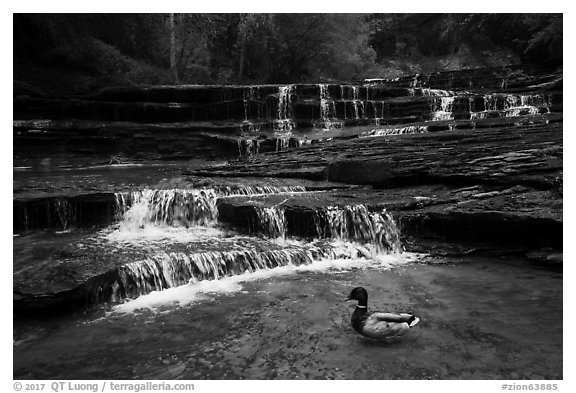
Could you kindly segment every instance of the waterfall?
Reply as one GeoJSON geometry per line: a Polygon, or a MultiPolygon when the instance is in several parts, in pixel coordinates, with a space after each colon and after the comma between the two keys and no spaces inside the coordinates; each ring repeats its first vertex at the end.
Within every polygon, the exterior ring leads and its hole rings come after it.
{"type": "Polygon", "coordinates": [[[238,146],[239,158],[246,157],[250,157],[258,154],[260,147],[260,141],[256,139],[243,138],[237,141],[238,146]]]}
{"type": "Polygon", "coordinates": [[[358,87],[356,86],[351,86],[353,94],[353,105],[355,117],[355,119],[359,119],[358,102],[358,87]]]}
{"type": "Polygon", "coordinates": [[[183,226],[198,225],[212,225],[216,222],[218,214],[217,199],[232,196],[254,196],[270,194],[306,192],[306,188],[302,186],[247,186],[243,187],[225,187],[217,189],[198,189],[184,190],[180,189],[166,190],[147,190],[115,194],[115,205],[116,219],[121,220],[120,229],[133,230],[144,227],[149,224],[157,224],[183,226]]]}
{"type": "Polygon", "coordinates": [[[488,94],[490,95],[485,95],[483,98],[485,111],[497,111],[498,109],[498,105],[497,107],[498,102],[497,100],[498,96],[493,94],[488,94]]]}
{"type": "MultiPolygon", "coordinates": [[[[363,244],[369,244],[375,246],[377,251],[388,251],[401,252],[399,231],[392,216],[385,210],[378,212],[372,212],[364,205],[348,205],[343,207],[332,206],[316,209],[314,213],[315,228],[318,238],[353,241],[363,244]]],[[[250,229],[258,231],[271,238],[285,238],[287,234],[287,222],[283,208],[277,205],[270,207],[255,207],[257,218],[256,227],[250,229]]]]}
{"type": "Polygon", "coordinates": [[[276,152],[287,150],[289,148],[290,140],[290,135],[277,135],[276,140],[276,152]]]}
{"type": "Polygon", "coordinates": [[[438,121],[453,120],[453,112],[452,114],[454,99],[453,95],[448,97],[440,97],[440,100],[436,99],[433,101],[434,105],[432,115],[432,121],[438,121]]]}
{"type": "Polygon", "coordinates": [[[291,103],[294,85],[287,85],[285,86],[278,86],[278,106],[277,119],[275,122],[275,127],[276,131],[281,132],[290,132],[295,127],[295,123],[292,119],[292,105],[291,103]]]}
{"type": "Polygon", "coordinates": [[[256,212],[258,219],[259,230],[261,231],[269,237],[274,238],[280,238],[284,239],[286,236],[286,219],[284,214],[284,210],[275,206],[271,207],[256,207],[256,212]]]}
{"type": "Polygon", "coordinates": [[[55,209],[59,225],[62,230],[67,230],[71,228],[76,225],[76,220],[77,216],[75,206],[66,199],[62,198],[57,198],[55,201],[55,209]]]}
{"type": "Polygon", "coordinates": [[[332,120],[333,116],[331,116],[331,109],[335,112],[335,105],[330,96],[328,90],[328,86],[324,84],[319,84],[320,98],[320,128],[327,130],[333,129],[337,124],[332,120]]]}
{"type": "Polygon", "coordinates": [[[244,89],[243,96],[244,109],[245,117],[245,121],[248,121],[250,117],[249,116],[249,106],[250,102],[254,101],[256,96],[257,87],[253,86],[248,86],[245,91],[244,89]]]}
{"type": "Polygon", "coordinates": [[[316,228],[320,237],[356,241],[361,243],[374,245],[379,251],[384,250],[390,250],[399,253],[402,249],[400,242],[400,234],[396,224],[393,218],[385,209],[379,213],[375,212],[370,212],[365,205],[349,205],[344,207],[329,206],[317,212],[316,221],[316,228]]]}
{"type": "Polygon", "coordinates": [[[88,297],[94,302],[116,302],[128,298],[135,298],[154,291],[159,291],[201,281],[217,280],[225,277],[234,276],[282,267],[309,265],[315,262],[326,260],[351,260],[368,257],[368,250],[359,245],[318,245],[310,243],[299,243],[298,247],[290,246],[281,249],[261,251],[243,249],[231,251],[218,251],[198,253],[190,253],[176,252],[170,253],[162,252],[151,256],[144,260],[134,262],[123,265],[113,271],[96,278],[93,285],[87,286],[89,291],[88,297]]]}
{"type": "Polygon", "coordinates": [[[126,195],[116,195],[117,211],[124,211],[123,218],[120,224],[120,229],[132,231],[143,228],[147,225],[164,225],[177,226],[204,225],[214,225],[218,214],[216,203],[217,193],[212,189],[186,190],[172,189],[174,190],[146,190],[126,195]],[[132,199],[128,209],[127,199],[132,199]]]}
{"type": "Polygon", "coordinates": [[[438,89],[425,88],[421,88],[420,91],[422,96],[444,97],[453,96],[455,95],[454,91],[450,91],[438,89]]]}
{"type": "Polygon", "coordinates": [[[245,186],[237,188],[228,187],[220,188],[216,190],[219,197],[234,196],[238,196],[242,195],[249,196],[254,196],[270,194],[288,193],[307,192],[306,187],[302,186],[282,186],[278,187],[274,186],[245,186]]]}
{"type": "MultiPolygon", "coordinates": [[[[332,206],[317,208],[310,217],[317,239],[310,241],[296,238],[286,239],[290,227],[283,203],[272,206],[255,206],[254,230],[279,241],[271,241],[265,249],[257,243],[235,242],[230,244],[223,250],[217,245],[214,250],[198,252],[188,249],[170,252],[156,249],[143,259],[124,264],[90,280],[80,288],[91,302],[117,302],[127,298],[134,298],[150,293],[202,281],[213,280],[287,266],[309,265],[315,262],[333,260],[377,260],[382,257],[381,252],[401,252],[400,235],[393,218],[386,210],[371,211],[364,205],[332,206]]],[[[152,190],[116,195],[118,210],[125,210],[121,226],[138,228],[153,223],[172,225],[211,224],[217,219],[216,201],[218,197],[288,192],[304,192],[304,187],[255,187],[179,190],[152,190]]]]}
{"type": "Polygon", "coordinates": [[[376,102],[374,101],[369,101],[372,107],[372,109],[374,116],[374,122],[376,126],[380,126],[380,118],[378,118],[377,113],[377,109],[376,102]]]}
{"type": "Polygon", "coordinates": [[[239,126],[240,130],[240,134],[244,136],[251,135],[256,135],[260,133],[261,129],[261,125],[259,124],[252,124],[254,123],[247,121],[245,121],[239,126]]]}
{"type": "Polygon", "coordinates": [[[546,96],[538,95],[488,94],[483,96],[484,107],[484,111],[475,111],[475,106],[470,104],[470,119],[481,119],[491,117],[515,117],[525,115],[533,115],[544,112],[550,114],[549,101],[546,96]]]}
{"type": "Polygon", "coordinates": [[[407,127],[388,128],[380,129],[376,129],[369,131],[362,132],[359,137],[369,137],[382,136],[393,135],[408,134],[423,133],[428,132],[428,126],[405,126],[407,127]]]}

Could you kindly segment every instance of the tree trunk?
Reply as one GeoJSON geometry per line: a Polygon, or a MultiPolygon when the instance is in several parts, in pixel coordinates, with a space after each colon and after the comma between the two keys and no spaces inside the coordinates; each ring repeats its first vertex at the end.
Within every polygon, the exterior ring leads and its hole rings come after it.
{"type": "Polygon", "coordinates": [[[246,43],[244,38],[242,41],[240,51],[239,63],[238,80],[239,83],[242,83],[244,75],[245,52],[245,47],[246,43]]]}
{"type": "Polygon", "coordinates": [[[178,72],[177,68],[176,55],[176,46],[175,27],[174,14],[170,12],[169,17],[169,21],[170,43],[170,70],[173,84],[179,84],[178,72]]]}
{"type": "Polygon", "coordinates": [[[238,83],[242,83],[244,76],[245,59],[245,55],[247,39],[247,14],[246,16],[242,16],[239,24],[240,46],[238,74],[238,83]]]}

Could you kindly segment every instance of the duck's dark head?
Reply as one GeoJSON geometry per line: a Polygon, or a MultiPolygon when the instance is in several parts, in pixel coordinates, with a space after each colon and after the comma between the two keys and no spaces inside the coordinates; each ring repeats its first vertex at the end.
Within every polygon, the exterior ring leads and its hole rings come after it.
{"type": "Polygon", "coordinates": [[[362,287],[356,287],[350,292],[349,296],[345,299],[346,301],[351,300],[357,300],[358,302],[358,306],[365,307],[367,306],[368,296],[366,289],[362,287]]]}

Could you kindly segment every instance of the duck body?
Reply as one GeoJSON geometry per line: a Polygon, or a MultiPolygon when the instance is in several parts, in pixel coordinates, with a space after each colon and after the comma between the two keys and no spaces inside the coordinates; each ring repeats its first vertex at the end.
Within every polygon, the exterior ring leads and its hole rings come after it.
{"type": "Polygon", "coordinates": [[[376,340],[383,340],[397,338],[404,335],[414,326],[419,322],[419,318],[407,313],[400,313],[400,314],[384,312],[369,312],[367,306],[368,295],[366,290],[361,287],[354,288],[346,300],[357,300],[358,304],[352,316],[351,323],[354,330],[364,336],[376,340]]]}

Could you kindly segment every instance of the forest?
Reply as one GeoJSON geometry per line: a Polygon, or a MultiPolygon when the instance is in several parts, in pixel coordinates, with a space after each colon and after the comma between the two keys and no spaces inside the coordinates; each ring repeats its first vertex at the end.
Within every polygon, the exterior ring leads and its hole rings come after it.
{"type": "Polygon", "coordinates": [[[533,63],[558,66],[562,64],[562,14],[306,14],[14,14],[14,94],[69,95],[87,92],[113,85],[184,84],[249,84],[351,81],[377,77],[394,78],[409,74],[521,63],[533,63]]]}

